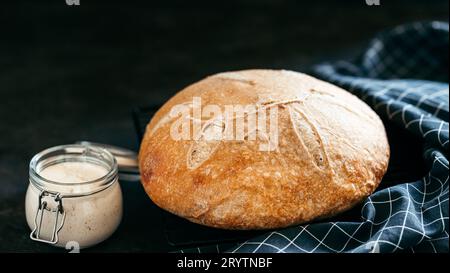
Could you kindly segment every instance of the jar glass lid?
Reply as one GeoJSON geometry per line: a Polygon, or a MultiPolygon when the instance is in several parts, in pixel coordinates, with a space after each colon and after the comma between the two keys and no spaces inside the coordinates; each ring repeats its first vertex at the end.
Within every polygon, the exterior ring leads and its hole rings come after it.
{"type": "Polygon", "coordinates": [[[117,180],[117,162],[113,155],[105,149],[84,145],[75,144],[71,145],[65,145],[53,147],[45,150],[35,155],[30,162],[30,182],[40,190],[44,190],[58,192],[65,196],[84,195],[88,195],[97,192],[106,188],[117,180]]]}

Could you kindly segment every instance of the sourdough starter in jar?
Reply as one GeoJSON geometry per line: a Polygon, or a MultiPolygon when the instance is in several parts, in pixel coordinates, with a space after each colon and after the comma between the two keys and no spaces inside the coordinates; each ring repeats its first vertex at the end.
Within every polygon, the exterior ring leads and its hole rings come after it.
{"type": "Polygon", "coordinates": [[[37,238],[61,247],[65,247],[67,243],[74,241],[82,248],[94,245],[108,238],[117,229],[122,217],[122,194],[117,178],[117,169],[111,176],[111,171],[117,167],[113,158],[110,162],[104,162],[102,157],[96,158],[95,155],[104,153],[106,151],[89,148],[92,153],[92,158],[87,154],[65,156],[62,162],[60,156],[40,160],[45,162],[41,164],[37,161],[30,163],[30,183],[26,196],[26,219],[32,231],[40,225],[37,238]],[[41,209],[42,213],[37,214],[39,205],[44,201],[49,208],[57,208],[57,203],[53,197],[39,197],[43,191],[60,194],[62,209],[65,215],[49,210],[41,209]],[[57,233],[57,242],[53,241],[55,222],[60,229],[57,233]],[[31,167],[34,172],[32,176],[31,167]]]}

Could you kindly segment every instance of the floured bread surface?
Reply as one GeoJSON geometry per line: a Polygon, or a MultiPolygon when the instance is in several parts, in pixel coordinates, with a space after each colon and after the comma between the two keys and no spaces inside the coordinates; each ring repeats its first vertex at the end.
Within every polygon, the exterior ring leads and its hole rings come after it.
{"type": "MultiPolygon", "coordinates": [[[[384,127],[378,116],[364,103],[351,94],[335,86],[304,74],[288,71],[260,70],[248,70],[216,74],[187,87],[170,99],[156,114],[149,124],[140,149],[139,158],[142,183],[148,195],[160,207],[196,223],[227,229],[262,229],[284,227],[334,215],[350,208],[371,194],[378,185],[387,168],[389,157],[389,148],[384,127]],[[174,139],[171,135],[171,128],[178,118],[170,115],[171,109],[177,105],[184,105],[192,115],[194,97],[201,98],[201,106],[218,105],[223,112],[226,105],[264,105],[269,113],[270,108],[277,107],[278,140],[274,149],[267,151],[260,149],[261,144],[270,144],[271,138],[263,133],[251,140],[249,129],[243,139],[228,140],[215,138],[230,127],[230,119],[202,117],[198,119],[190,117],[190,129],[198,125],[199,134],[191,139],[174,139]]],[[[249,112],[243,112],[246,123],[249,112]]]]}

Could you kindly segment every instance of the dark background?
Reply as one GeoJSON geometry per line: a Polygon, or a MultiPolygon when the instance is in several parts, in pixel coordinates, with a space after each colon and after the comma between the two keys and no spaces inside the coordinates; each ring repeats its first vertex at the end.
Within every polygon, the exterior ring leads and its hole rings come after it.
{"type": "MultiPolygon", "coordinates": [[[[64,0],[48,1],[13,1],[1,4],[0,11],[0,251],[52,251],[56,249],[30,241],[24,214],[24,195],[28,182],[28,164],[31,157],[42,149],[79,140],[89,140],[138,149],[138,143],[131,117],[131,110],[136,107],[162,103],[184,86],[216,72],[252,68],[268,68],[304,71],[315,63],[355,56],[375,33],[399,24],[420,20],[448,20],[449,12],[448,1],[381,1],[381,6],[367,6],[364,0],[340,1],[277,1],[261,0],[231,1],[165,1],[161,4],[150,1],[97,1],[81,0],[81,6],[67,6],[64,0]]],[[[121,227],[110,239],[89,251],[167,251],[173,249],[166,242],[157,210],[145,196],[138,183],[124,187],[126,212],[121,227]],[[142,204],[130,203],[137,196],[143,198],[142,204]]]]}

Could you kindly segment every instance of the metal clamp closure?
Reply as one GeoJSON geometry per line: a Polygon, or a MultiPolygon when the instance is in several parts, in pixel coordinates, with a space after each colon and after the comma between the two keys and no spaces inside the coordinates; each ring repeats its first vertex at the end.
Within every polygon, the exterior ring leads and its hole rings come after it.
{"type": "MultiPolygon", "coordinates": [[[[59,241],[58,234],[64,224],[66,214],[62,205],[62,198],[60,194],[56,192],[42,191],[39,196],[39,202],[35,217],[35,226],[30,235],[30,239],[37,241],[51,244],[55,244],[59,241]],[[44,214],[51,214],[47,217],[54,217],[53,223],[54,221],[52,232],[49,240],[41,237],[42,226],[44,219],[44,214]],[[58,224],[58,220],[62,217],[62,220],[58,224]]],[[[47,222],[51,224],[51,220],[47,222]]]]}

